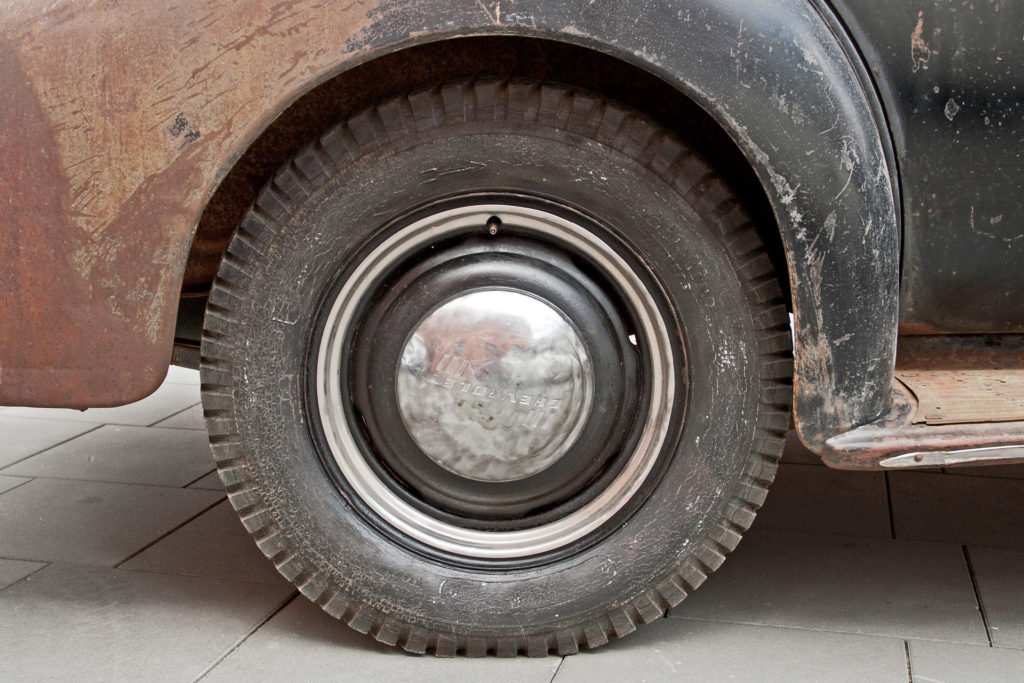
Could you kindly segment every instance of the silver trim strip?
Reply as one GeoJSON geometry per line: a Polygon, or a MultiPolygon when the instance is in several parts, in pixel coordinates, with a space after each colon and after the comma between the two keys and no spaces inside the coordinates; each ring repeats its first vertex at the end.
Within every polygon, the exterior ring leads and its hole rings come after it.
{"type": "Polygon", "coordinates": [[[880,461],[879,466],[886,468],[936,467],[960,465],[978,462],[988,462],[1017,459],[1024,459],[1024,445],[1005,445],[988,447],[941,451],[933,451],[913,452],[890,457],[880,461]]]}

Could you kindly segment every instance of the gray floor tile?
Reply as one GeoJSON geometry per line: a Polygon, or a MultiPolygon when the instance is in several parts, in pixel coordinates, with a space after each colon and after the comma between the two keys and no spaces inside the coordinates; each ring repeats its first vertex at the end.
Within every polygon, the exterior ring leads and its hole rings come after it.
{"type": "Polygon", "coordinates": [[[750,534],[707,583],[672,611],[672,615],[750,624],[771,625],[873,635],[954,641],[976,644],[988,643],[961,548],[956,546],[766,532],[750,534]]]}
{"type": "Polygon", "coordinates": [[[44,421],[23,417],[14,416],[9,413],[0,414],[0,469],[24,458],[96,428],[98,423],[65,420],[54,417],[44,421]]]}
{"type": "Polygon", "coordinates": [[[170,365],[164,383],[186,384],[198,386],[200,384],[199,371],[178,366],[170,365]]]}
{"type": "Polygon", "coordinates": [[[410,656],[397,649],[381,645],[368,636],[356,632],[324,613],[321,609],[300,596],[273,618],[214,669],[204,681],[276,680],[331,681],[345,680],[390,681],[415,681],[419,683],[466,681],[549,683],[561,660],[556,657],[537,659],[444,659],[410,656]]]}
{"type": "Polygon", "coordinates": [[[975,547],[968,547],[978,587],[988,620],[993,644],[997,646],[1024,649],[1024,564],[1024,551],[1020,551],[975,547]]]}
{"type": "Polygon", "coordinates": [[[757,515],[756,528],[788,531],[884,538],[891,538],[889,510],[884,474],[873,472],[845,472],[817,466],[782,464],[772,485],[765,505],[757,515]]]}
{"type": "Polygon", "coordinates": [[[913,680],[921,682],[964,683],[982,681],[989,683],[1011,682],[1018,683],[1024,679],[1024,652],[1016,650],[932,642],[910,641],[909,647],[913,680]]]}
{"type": "Polygon", "coordinates": [[[193,483],[189,484],[187,488],[192,489],[202,489],[220,491],[224,491],[224,486],[217,472],[213,471],[193,483]]]}
{"type": "Polygon", "coordinates": [[[0,494],[17,487],[28,482],[30,479],[23,477],[19,477],[0,475],[0,494]]]}
{"type": "Polygon", "coordinates": [[[931,473],[889,472],[896,539],[939,541],[959,544],[1024,549],[1024,480],[999,479],[983,477],[952,476],[931,473]]]}
{"type": "Polygon", "coordinates": [[[0,593],[0,638],[6,654],[0,658],[0,680],[43,680],[72,678],[77,681],[191,681],[277,608],[292,591],[287,586],[244,583],[97,568],[53,565],[0,593]]]}
{"type": "Polygon", "coordinates": [[[667,619],[642,627],[638,633],[599,649],[566,658],[552,683],[587,683],[631,681],[780,681],[881,682],[906,683],[907,677],[903,640],[681,619],[667,619]]]}
{"type": "Polygon", "coordinates": [[[0,559],[0,590],[4,589],[27,576],[47,565],[45,563],[16,560],[0,559]]]}
{"type": "Polygon", "coordinates": [[[782,462],[794,464],[806,464],[824,466],[820,457],[806,448],[799,439],[795,430],[789,430],[786,435],[782,458],[782,462]]]}
{"type": "Polygon", "coordinates": [[[3,474],[173,486],[183,487],[206,473],[214,466],[206,433],[153,427],[113,426],[108,425],[22,461],[3,470],[3,474]]]}
{"type": "Polygon", "coordinates": [[[93,408],[83,411],[60,409],[29,408],[17,407],[6,411],[3,417],[15,416],[51,420],[56,419],[97,423],[144,426],[153,424],[170,416],[200,401],[199,386],[165,383],[149,396],[139,401],[124,406],[109,408],[93,408]]]}
{"type": "Polygon", "coordinates": [[[241,524],[234,509],[225,501],[158,542],[121,566],[122,568],[266,583],[287,583],[258,548],[250,535],[241,524]]]}
{"type": "Polygon", "coordinates": [[[92,482],[36,479],[0,496],[0,556],[15,559],[71,562],[85,564],[114,565],[217,501],[224,494],[210,491],[92,482]]]}
{"type": "Polygon", "coordinates": [[[163,420],[155,425],[159,427],[194,430],[199,430],[205,433],[206,427],[203,415],[203,410],[201,404],[197,404],[184,411],[163,420]]]}

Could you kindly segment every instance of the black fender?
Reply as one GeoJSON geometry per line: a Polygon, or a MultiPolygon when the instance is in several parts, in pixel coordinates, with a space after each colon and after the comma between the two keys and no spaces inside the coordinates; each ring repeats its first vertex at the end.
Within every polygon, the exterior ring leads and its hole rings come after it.
{"type": "Polygon", "coordinates": [[[711,114],[737,143],[764,186],[775,215],[788,262],[795,330],[795,414],[801,440],[817,450],[827,438],[872,420],[889,407],[897,331],[900,230],[895,162],[882,108],[856,52],[831,11],[818,1],[790,0],[757,3],[741,0],[555,2],[550,0],[480,1],[425,0],[418,2],[386,2],[370,14],[368,27],[347,48],[371,53],[452,36],[491,34],[527,35],[575,43],[633,63],[680,89],[711,114]]]}

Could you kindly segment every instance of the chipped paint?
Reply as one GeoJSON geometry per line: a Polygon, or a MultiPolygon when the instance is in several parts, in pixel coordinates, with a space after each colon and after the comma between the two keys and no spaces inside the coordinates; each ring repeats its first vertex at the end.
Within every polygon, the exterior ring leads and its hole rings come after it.
{"type": "Polygon", "coordinates": [[[951,97],[946,103],[943,112],[947,119],[952,122],[961,109],[960,105],[951,97]]]}
{"type": "MultiPolygon", "coordinates": [[[[1005,243],[1011,245],[1020,240],[1024,240],[1024,232],[1013,235],[999,235],[989,231],[979,228],[975,218],[975,206],[970,207],[969,223],[970,231],[975,234],[994,240],[1000,241],[1005,243]]],[[[988,223],[993,226],[1002,223],[1002,216],[998,215],[989,219],[988,223]]]]}
{"type": "Polygon", "coordinates": [[[912,71],[915,73],[922,69],[928,69],[928,63],[933,53],[927,42],[924,39],[924,12],[919,10],[917,22],[910,37],[910,51],[913,64],[912,71]]]}

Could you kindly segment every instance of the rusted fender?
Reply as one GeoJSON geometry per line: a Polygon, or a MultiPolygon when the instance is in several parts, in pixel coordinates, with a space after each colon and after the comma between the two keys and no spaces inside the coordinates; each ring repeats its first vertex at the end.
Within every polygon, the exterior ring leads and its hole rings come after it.
{"type": "Polygon", "coordinates": [[[170,6],[142,1],[25,3],[7,7],[0,28],[0,132],[0,195],[8,206],[0,217],[0,249],[5,257],[0,318],[0,404],[82,407],[119,404],[145,396],[161,382],[170,358],[178,291],[192,233],[205,203],[230,164],[267,123],[295,97],[365,53],[344,47],[372,23],[366,15],[373,3],[187,1],[170,6]]]}
{"type": "Polygon", "coordinates": [[[139,2],[20,6],[9,10],[2,33],[2,82],[9,95],[0,105],[2,159],[17,159],[17,175],[4,174],[5,191],[18,205],[3,220],[2,248],[18,265],[5,274],[0,403],[81,406],[125,402],[155,388],[169,356],[176,298],[191,232],[219,179],[269,121],[302,93],[350,66],[404,46],[448,37],[483,34],[521,34],[583,44],[640,65],[686,92],[722,123],[750,159],[774,206],[789,261],[796,322],[796,409],[803,439],[814,448],[838,432],[868,421],[888,408],[895,346],[898,236],[893,169],[877,103],[849,44],[823,5],[805,0],[781,0],[768,4],[732,0],[607,2],[435,0],[396,2],[235,2],[187,0],[170,8],[139,2]]]}

